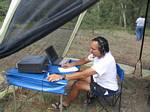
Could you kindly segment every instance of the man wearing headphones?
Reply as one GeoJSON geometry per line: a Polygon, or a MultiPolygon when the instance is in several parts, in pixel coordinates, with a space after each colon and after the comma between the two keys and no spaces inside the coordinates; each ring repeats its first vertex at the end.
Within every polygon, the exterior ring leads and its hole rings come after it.
{"type": "MultiPolygon", "coordinates": [[[[79,91],[92,91],[93,94],[95,90],[96,92],[97,90],[100,94],[104,94],[106,95],[110,93],[108,92],[116,92],[118,89],[117,77],[116,68],[116,63],[113,56],[112,57],[110,50],[109,52],[109,47],[108,42],[105,38],[101,37],[97,37],[97,38],[92,39],[90,47],[90,54],[88,57],[78,60],[80,61],[65,64],[64,66],[66,67],[70,67],[78,65],[82,65],[92,61],[93,63],[93,65],[89,68],[86,69],[82,71],[77,72],[72,74],[69,74],[62,76],[63,75],[53,74],[48,77],[49,82],[50,81],[54,81],[63,79],[70,80],[77,80],[77,81],[72,87],[72,88],[65,101],[63,101],[63,105],[64,107],[68,107],[72,101],[74,101],[78,95],[79,91]]],[[[55,108],[59,109],[59,103],[58,103],[51,105],[55,108]]]]}

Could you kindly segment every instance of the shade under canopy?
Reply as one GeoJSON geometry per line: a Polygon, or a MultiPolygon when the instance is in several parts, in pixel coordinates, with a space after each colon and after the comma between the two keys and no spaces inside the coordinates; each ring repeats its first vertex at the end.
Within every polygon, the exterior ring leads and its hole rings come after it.
{"type": "Polygon", "coordinates": [[[17,1],[18,1],[18,4],[13,16],[4,36],[0,45],[0,58],[3,58],[12,54],[31,44],[44,37],[56,29],[72,19],[88,8],[95,3],[99,1],[100,0],[12,0],[12,2],[17,1]]]}

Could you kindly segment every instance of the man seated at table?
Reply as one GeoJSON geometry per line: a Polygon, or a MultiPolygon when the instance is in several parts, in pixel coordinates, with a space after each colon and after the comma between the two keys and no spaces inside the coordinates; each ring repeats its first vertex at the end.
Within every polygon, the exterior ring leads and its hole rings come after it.
{"type": "MultiPolygon", "coordinates": [[[[116,69],[116,63],[114,58],[109,50],[109,46],[108,42],[105,38],[101,37],[98,37],[91,40],[90,49],[90,55],[85,58],[81,59],[78,61],[70,63],[65,64],[64,67],[70,67],[78,65],[82,65],[92,61],[93,63],[93,65],[89,68],[86,69],[82,71],[76,72],[72,74],[67,74],[63,76],[64,75],[53,74],[48,76],[48,80],[50,81],[54,81],[63,79],[70,80],[76,80],[77,78],[77,81],[72,87],[70,92],[67,97],[65,101],[63,101],[63,107],[68,107],[72,101],[74,101],[78,95],[79,91],[90,91],[94,89],[96,84],[97,86],[98,84],[99,91],[100,89],[101,94],[107,94],[110,92],[114,92],[118,90],[117,76],[116,69]],[[92,79],[92,81],[90,80],[92,79]],[[92,78],[91,77],[92,75],[92,78]]],[[[52,104],[53,107],[59,109],[60,105],[60,103],[59,103],[52,104]]]]}

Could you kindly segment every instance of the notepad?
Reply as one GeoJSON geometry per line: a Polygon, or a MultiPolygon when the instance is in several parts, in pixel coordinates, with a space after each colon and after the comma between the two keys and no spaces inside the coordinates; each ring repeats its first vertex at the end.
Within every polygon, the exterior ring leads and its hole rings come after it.
{"type": "Polygon", "coordinates": [[[57,69],[61,72],[74,72],[78,71],[78,68],[74,66],[74,67],[65,68],[61,67],[60,67],[57,69]]]}

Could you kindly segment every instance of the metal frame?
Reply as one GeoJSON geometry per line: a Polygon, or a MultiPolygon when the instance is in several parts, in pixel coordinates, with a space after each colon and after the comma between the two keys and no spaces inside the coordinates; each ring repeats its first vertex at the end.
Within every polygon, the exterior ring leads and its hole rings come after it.
{"type": "Polygon", "coordinates": [[[15,90],[15,86],[13,86],[13,90],[14,102],[14,112],[16,112],[16,95],[15,90]]]}
{"type": "Polygon", "coordinates": [[[102,98],[100,99],[99,97],[99,102],[102,107],[102,110],[103,108],[106,112],[110,112],[109,111],[102,102],[101,99],[108,104],[110,106],[114,107],[115,106],[117,102],[119,102],[118,111],[120,112],[121,110],[121,102],[122,96],[121,98],[122,94],[122,86],[123,82],[122,81],[121,86],[119,92],[120,93],[117,93],[111,96],[112,95],[108,96],[99,96],[102,98]],[[111,99],[111,102],[106,99],[108,97],[113,97],[113,99],[111,99]]]}
{"type": "Polygon", "coordinates": [[[62,112],[63,108],[63,94],[61,94],[60,97],[60,108],[61,106],[60,111],[61,112],[62,112]]]}
{"type": "MultiPolygon", "coordinates": [[[[99,96],[102,97],[103,100],[110,106],[115,106],[118,101],[119,101],[119,105],[118,110],[120,112],[121,110],[121,100],[122,96],[121,98],[122,94],[122,90],[124,78],[124,72],[117,63],[116,66],[117,72],[119,79],[119,89],[117,93],[111,94],[107,96],[99,96]],[[105,98],[108,97],[113,97],[112,102],[110,102],[105,98]]],[[[104,107],[106,106],[102,104],[100,100],[100,102],[101,106],[107,111],[105,112],[110,112],[107,110],[108,109],[104,107]]]]}
{"type": "MultiPolygon", "coordinates": [[[[15,86],[13,84],[13,91],[14,103],[13,112],[17,112],[17,106],[16,99],[15,86]]],[[[60,112],[64,111],[63,110],[63,94],[60,94],[60,112]]],[[[36,93],[35,92],[35,94],[36,94],[36,93]]],[[[25,99],[25,101],[26,101],[26,100],[25,99]]]]}
{"type": "Polygon", "coordinates": [[[101,111],[102,110],[104,109],[106,112],[110,112],[109,111],[106,107],[107,106],[102,103],[106,103],[108,105],[113,107],[113,105],[114,107],[119,100],[118,112],[119,111],[120,112],[121,110],[121,102],[122,90],[124,78],[124,73],[123,68],[122,70],[118,64],[116,64],[117,73],[119,78],[119,90],[115,93],[107,95],[98,95],[97,91],[96,94],[97,95],[91,96],[87,95],[87,99],[89,99],[86,101],[90,101],[87,103],[90,104],[92,100],[93,97],[97,97],[95,98],[98,99],[99,102],[102,107],[101,111]],[[106,98],[111,97],[113,98],[111,99],[110,100],[110,101],[106,98]]]}

